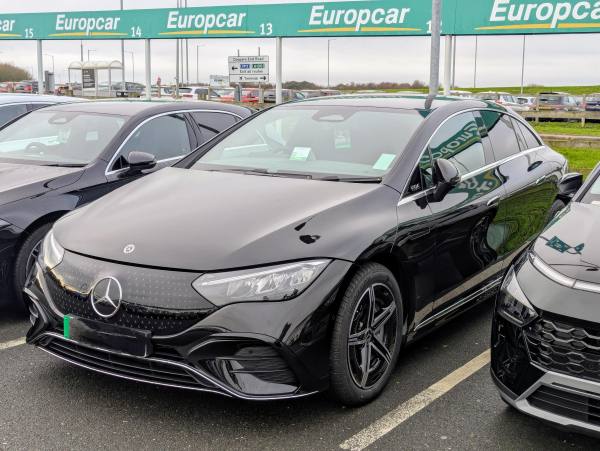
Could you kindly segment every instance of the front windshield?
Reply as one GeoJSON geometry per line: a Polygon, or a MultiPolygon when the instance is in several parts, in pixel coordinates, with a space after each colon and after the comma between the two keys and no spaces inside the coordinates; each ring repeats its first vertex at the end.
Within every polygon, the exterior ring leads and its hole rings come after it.
{"type": "Polygon", "coordinates": [[[387,174],[424,118],[417,111],[396,109],[297,105],[293,107],[280,107],[261,114],[220,142],[195,162],[193,169],[220,170],[239,168],[271,173],[300,173],[320,178],[327,175],[347,177],[380,177],[387,174]]]}
{"type": "Polygon", "coordinates": [[[27,115],[0,131],[0,162],[17,163],[63,165],[86,165],[97,157],[124,124],[125,117],[77,112],[39,110],[27,115]]]}

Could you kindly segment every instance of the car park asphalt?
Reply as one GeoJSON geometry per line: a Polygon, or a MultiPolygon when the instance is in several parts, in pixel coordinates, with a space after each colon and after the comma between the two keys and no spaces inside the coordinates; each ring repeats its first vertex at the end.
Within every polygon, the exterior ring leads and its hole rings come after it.
{"type": "Polygon", "coordinates": [[[139,383],[92,372],[70,365],[28,345],[13,345],[3,349],[2,343],[15,343],[25,335],[29,323],[26,315],[8,307],[0,307],[0,450],[64,449],[159,450],[172,449],[223,450],[340,450],[367,429],[377,435],[368,439],[367,450],[484,450],[573,450],[598,448],[598,440],[587,436],[562,432],[518,412],[504,404],[490,378],[488,364],[457,382],[453,387],[415,409],[414,400],[422,399],[427,389],[481,356],[489,347],[493,302],[487,301],[402,351],[399,363],[382,395],[372,403],[360,408],[345,407],[330,400],[322,394],[294,400],[275,402],[248,402],[215,395],[139,383]],[[399,409],[403,421],[385,434],[377,426],[382,416],[399,409]]]}

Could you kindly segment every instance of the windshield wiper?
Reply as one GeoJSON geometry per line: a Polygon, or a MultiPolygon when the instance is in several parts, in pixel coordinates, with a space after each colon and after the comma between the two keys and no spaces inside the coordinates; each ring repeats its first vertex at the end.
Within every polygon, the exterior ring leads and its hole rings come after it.
{"type": "Polygon", "coordinates": [[[260,168],[249,169],[247,168],[228,168],[224,169],[211,169],[211,171],[216,172],[240,172],[244,174],[263,174],[272,175],[268,173],[266,169],[260,168]]]}
{"type": "Polygon", "coordinates": [[[48,164],[41,165],[43,166],[60,167],[75,167],[73,168],[80,167],[84,167],[88,165],[86,164],[82,164],[56,163],[52,163],[48,164]]]}
{"type": "Polygon", "coordinates": [[[318,179],[324,181],[330,181],[356,183],[381,183],[382,179],[383,178],[377,177],[339,177],[335,175],[331,175],[333,176],[328,176],[318,179]]]}

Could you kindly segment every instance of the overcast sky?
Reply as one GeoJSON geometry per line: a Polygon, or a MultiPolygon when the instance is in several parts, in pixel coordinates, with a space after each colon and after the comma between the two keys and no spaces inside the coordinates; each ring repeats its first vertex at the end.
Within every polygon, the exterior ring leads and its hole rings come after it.
{"type": "MultiPolygon", "coordinates": [[[[333,86],[338,83],[379,81],[408,82],[418,79],[429,82],[430,37],[357,37],[353,38],[338,38],[331,43],[330,66],[330,81],[333,86]]],[[[526,49],[525,84],[536,83],[547,87],[569,85],[600,85],[600,34],[579,34],[581,35],[528,36],[526,49]]],[[[241,55],[255,55],[260,45],[262,55],[272,56],[271,82],[274,82],[275,38],[253,39],[211,39],[189,39],[189,81],[195,83],[197,66],[196,53],[199,44],[199,80],[206,85],[210,74],[227,74],[227,56],[237,54],[238,48],[241,55]]],[[[487,36],[478,38],[477,87],[518,86],[521,80],[522,36],[487,36]]],[[[283,80],[306,80],[325,85],[327,81],[327,38],[283,38],[283,80]]],[[[22,2],[11,0],[0,0],[0,13],[46,12],[119,9],[120,0],[29,0],[22,2]]],[[[175,74],[175,40],[152,40],[152,79],[154,83],[159,75],[165,84],[173,82],[175,74]]],[[[43,52],[54,56],[56,81],[67,82],[67,67],[71,62],[80,60],[80,40],[66,41],[43,41],[43,52]]],[[[461,87],[474,87],[475,37],[457,37],[456,84],[461,87]]],[[[0,61],[12,62],[22,67],[32,67],[36,74],[36,42],[14,41],[0,41],[0,61]]],[[[90,49],[90,60],[120,60],[120,41],[83,41],[84,59],[90,49]]],[[[144,41],[126,40],[124,49],[134,53],[135,81],[144,82],[144,41]]],[[[287,1],[251,0],[188,0],[188,7],[220,5],[282,3],[287,1]]],[[[161,8],[176,7],[177,0],[124,0],[124,9],[161,8]]],[[[126,79],[132,80],[131,54],[125,53],[126,79]]],[[[44,69],[52,70],[52,58],[44,56],[44,69]]],[[[443,62],[444,48],[442,38],[441,77],[443,81],[443,62]]]]}

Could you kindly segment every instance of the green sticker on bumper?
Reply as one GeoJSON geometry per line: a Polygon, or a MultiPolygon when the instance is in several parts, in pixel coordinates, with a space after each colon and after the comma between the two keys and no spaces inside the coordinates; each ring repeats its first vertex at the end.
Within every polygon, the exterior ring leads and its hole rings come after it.
{"type": "Polygon", "coordinates": [[[63,320],[64,322],[64,337],[67,339],[69,339],[69,327],[70,317],[68,316],[64,316],[63,320]]]}

